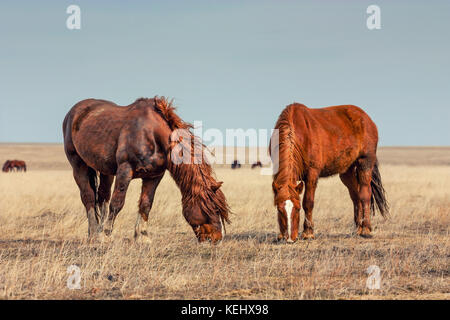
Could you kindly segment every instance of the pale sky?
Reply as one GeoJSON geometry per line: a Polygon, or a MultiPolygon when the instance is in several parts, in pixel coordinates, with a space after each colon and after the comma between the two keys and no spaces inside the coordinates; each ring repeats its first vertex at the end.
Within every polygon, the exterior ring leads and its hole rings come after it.
{"type": "Polygon", "coordinates": [[[62,142],[62,121],[68,110],[78,101],[87,98],[101,98],[125,105],[140,97],[163,95],[174,98],[182,119],[190,122],[202,121],[204,129],[217,128],[221,130],[237,128],[272,129],[282,108],[295,101],[314,108],[342,104],[355,104],[366,110],[378,126],[381,145],[450,145],[450,40],[450,1],[355,1],[90,1],[1,1],[0,7],[0,142],[62,142]],[[71,3],[81,7],[81,30],[66,29],[67,8],[71,3]],[[381,9],[381,30],[368,30],[366,7],[376,3],[381,9]]]}

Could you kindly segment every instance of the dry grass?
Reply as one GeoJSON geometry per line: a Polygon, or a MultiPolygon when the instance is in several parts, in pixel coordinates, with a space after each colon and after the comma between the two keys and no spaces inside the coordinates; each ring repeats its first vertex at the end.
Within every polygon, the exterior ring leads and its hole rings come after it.
{"type": "Polygon", "coordinates": [[[87,221],[71,171],[65,169],[61,146],[34,146],[43,152],[33,154],[33,147],[0,146],[0,158],[3,162],[15,149],[17,158],[28,150],[31,170],[26,173],[0,174],[0,298],[15,299],[121,298],[130,299],[342,299],[429,299],[450,297],[449,258],[450,171],[448,166],[440,165],[427,166],[416,162],[415,166],[393,165],[381,159],[383,180],[391,203],[392,219],[386,222],[379,216],[374,217],[375,238],[367,240],[354,236],[353,211],[346,189],[337,178],[322,179],[319,183],[315,208],[316,240],[289,245],[273,243],[277,230],[275,211],[272,203],[271,178],[246,168],[234,171],[223,168],[216,169],[217,177],[224,181],[224,191],[234,211],[225,241],[218,246],[198,245],[190,228],[181,215],[180,194],[170,176],[166,175],[157,191],[151,218],[151,244],[135,244],[132,239],[141,181],[133,181],[123,211],[119,214],[111,242],[92,244],[86,243],[87,221]],[[369,290],[365,288],[367,266],[377,264],[381,270],[381,290],[369,290]],[[67,267],[73,264],[81,267],[81,290],[70,290],[66,287],[67,267]]]}

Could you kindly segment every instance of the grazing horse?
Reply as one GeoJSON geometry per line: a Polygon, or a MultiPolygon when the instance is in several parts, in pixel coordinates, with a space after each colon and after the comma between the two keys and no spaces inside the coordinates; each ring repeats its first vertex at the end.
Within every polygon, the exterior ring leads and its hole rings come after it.
{"type": "MultiPolygon", "coordinates": [[[[305,214],[304,227],[301,239],[314,239],[312,214],[316,187],[319,178],[339,174],[341,180],[348,189],[354,208],[354,219],[357,229],[357,234],[364,237],[369,237],[372,229],[370,221],[370,212],[374,213],[375,203],[383,218],[387,216],[389,210],[381,180],[376,154],[378,139],[377,127],[365,112],[358,107],[350,105],[336,106],[317,109],[311,109],[301,104],[295,103],[286,107],[282,112],[275,126],[274,134],[278,134],[278,145],[269,149],[273,162],[278,162],[278,170],[273,177],[274,202],[278,212],[278,220],[280,231],[278,239],[284,239],[290,243],[297,240],[299,225],[300,197],[304,186],[305,190],[302,203],[305,214]]],[[[272,134],[271,143],[275,140],[272,134]]]]}
{"type": "Polygon", "coordinates": [[[238,160],[234,160],[232,164],[231,165],[231,169],[236,169],[241,168],[241,165],[239,161],[238,160]]]}
{"type": "Polygon", "coordinates": [[[86,209],[89,224],[88,233],[90,239],[103,231],[107,236],[111,234],[116,217],[124,205],[127,189],[131,180],[137,178],[142,179],[142,188],[135,230],[135,240],[142,236],[148,239],[147,226],[148,216],[152,206],[156,189],[167,169],[178,186],[182,194],[183,215],[192,228],[199,242],[207,240],[213,242],[220,241],[224,234],[224,221],[229,222],[229,207],[220,187],[222,183],[215,180],[210,164],[203,157],[203,145],[191,132],[192,125],[183,121],[175,112],[175,107],[163,97],[156,97],[152,99],[142,98],[127,106],[119,106],[110,101],[89,99],[78,102],[68,113],[64,119],[63,128],[65,153],[73,169],[74,178],[80,190],[81,199],[86,209]],[[112,197],[111,192],[114,176],[116,177],[112,197]],[[97,182],[97,172],[101,178],[98,186],[97,182]],[[198,149],[201,153],[198,159],[198,149]]]}
{"type": "Polygon", "coordinates": [[[258,162],[252,164],[251,168],[253,169],[257,167],[261,167],[262,169],[262,163],[260,161],[256,161],[258,162]]]}
{"type": "Polygon", "coordinates": [[[7,160],[4,164],[2,168],[2,171],[5,172],[13,171],[15,170],[19,172],[19,171],[23,171],[26,172],[27,170],[26,164],[24,161],[20,160],[7,160]]]}

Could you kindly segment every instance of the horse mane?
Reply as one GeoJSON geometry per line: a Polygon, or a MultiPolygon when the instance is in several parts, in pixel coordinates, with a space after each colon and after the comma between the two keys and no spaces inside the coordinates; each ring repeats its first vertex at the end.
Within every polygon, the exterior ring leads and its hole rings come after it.
{"type": "Polygon", "coordinates": [[[155,111],[161,115],[163,119],[167,122],[171,130],[173,131],[177,129],[189,129],[193,128],[193,125],[182,120],[175,112],[176,108],[173,105],[173,99],[169,101],[168,99],[163,96],[161,97],[155,96],[153,100],[154,100],[154,107],[155,111]]]}
{"type": "Polygon", "coordinates": [[[169,101],[164,97],[154,97],[154,110],[158,112],[167,123],[172,131],[183,129],[181,135],[188,135],[189,139],[180,139],[170,142],[170,146],[168,166],[168,170],[178,186],[182,194],[182,200],[183,208],[188,207],[195,202],[200,205],[200,209],[210,217],[219,216],[222,221],[230,222],[229,218],[230,208],[222,191],[220,190],[221,182],[217,182],[213,174],[212,168],[205,157],[203,151],[206,146],[191,131],[193,125],[184,121],[175,113],[176,108],[173,105],[173,100],[169,101]],[[191,150],[191,159],[190,163],[181,163],[177,164],[171,159],[172,155],[172,149],[176,146],[181,144],[182,150],[191,150]],[[200,159],[200,163],[197,163],[197,159],[200,159]],[[190,147],[188,144],[190,140],[190,147]]]}
{"type": "Polygon", "coordinates": [[[290,199],[294,202],[299,201],[297,193],[295,189],[297,185],[297,180],[301,180],[303,173],[304,162],[300,146],[296,137],[293,121],[294,113],[294,109],[298,106],[304,106],[297,104],[291,104],[284,109],[280,115],[274,128],[279,130],[279,146],[278,150],[279,154],[279,158],[278,171],[274,174],[273,181],[273,188],[277,188],[276,196],[274,200],[275,205],[280,202],[290,199]]]}

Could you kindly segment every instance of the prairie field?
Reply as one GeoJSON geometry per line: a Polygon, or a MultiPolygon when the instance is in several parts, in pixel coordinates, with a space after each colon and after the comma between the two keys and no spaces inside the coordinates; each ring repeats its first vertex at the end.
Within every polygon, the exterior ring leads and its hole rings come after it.
{"type": "Polygon", "coordinates": [[[345,188],[338,177],[320,179],[313,213],[316,240],[300,241],[290,245],[275,242],[278,229],[271,185],[271,176],[260,175],[258,169],[242,168],[234,171],[222,165],[215,168],[216,177],[223,182],[223,190],[233,211],[224,241],[218,245],[198,244],[191,229],[181,214],[181,195],[170,175],[166,174],[157,191],[150,217],[150,243],[135,243],[133,237],[141,180],[133,180],[127,195],[125,206],[118,216],[110,241],[88,243],[86,214],[61,145],[0,144],[0,161],[19,159],[27,161],[29,170],[25,173],[0,173],[0,299],[450,299],[450,148],[379,148],[380,170],[391,208],[391,218],[385,221],[380,215],[373,216],[374,238],[364,239],[355,235],[352,203],[345,188]],[[380,289],[366,288],[367,269],[371,264],[380,268],[380,289]],[[81,272],[80,289],[69,289],[67,285],[70,265],[77,265],[81,272]]]}

